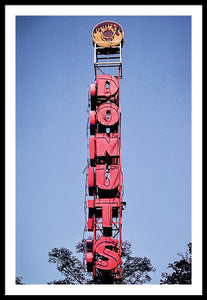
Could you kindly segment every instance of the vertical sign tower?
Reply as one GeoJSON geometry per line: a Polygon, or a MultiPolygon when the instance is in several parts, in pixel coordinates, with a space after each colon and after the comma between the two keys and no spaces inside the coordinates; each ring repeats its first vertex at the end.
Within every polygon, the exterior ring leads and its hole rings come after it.
{"type": "Polygon", "coordinates": [[[87,217],[85,229],[93,236],[85,241],[85,254],[87,266],[87,271],[92,272],[95,282],[100,283],[116,283],[121,282],[122,276],[121,245],[122,211],[125,204],[122,199],[123,193],[121,159],[121,122],[120,89],[119,82],[122,77],[122,48],[124,40],[124,32],[122,28],[118,23],[110,21],[106,21],[98,24],[93,28],[92,35],[94,50],[94,60],[95,82],[90,85],[89,108],[89,129],[90,135],[88,140],[89,146],[89,153],[87,173],[87,193],[85,203],[87,211],[87,217]]]}

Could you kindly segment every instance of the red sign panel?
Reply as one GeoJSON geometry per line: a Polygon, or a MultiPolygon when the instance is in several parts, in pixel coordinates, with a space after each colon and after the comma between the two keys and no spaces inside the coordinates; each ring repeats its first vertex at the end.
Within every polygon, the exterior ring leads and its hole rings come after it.
{"type": "MultiPolygon", "coordinates": [[[[120,77],[96,72],[95,83],[90,85],[90,98],[89,127],[90,131],[89,144],[89,162],[87,175],[88,195],[89,199],[87,201],[88,215],[87,230],[93,233],[93,240],[89,239],[85,241],[87,250],[86,254],[87,268],[89,272],[93,272],[94,279],[100,275],[101,278],[109,276],[115,280],[120,280],[122,276],[121,255],[121,238],[122,216],[123,205],[122,196],[122,177],[121,160],[120,111],[120,90],[119,81],[120,77]]],[[[104,22],[97,25],[93,31],[93,39],[98,47],[98,51],[102,51],[101,48],[108,47],[111,49],[123,41],[124,34],[120,25],[114,22],[104,22]]],[[[119,54],[119,47],[113,49],[112,53],[119,54]]],[[[107,52],[101,52],[105,55],[107,52]]]]}

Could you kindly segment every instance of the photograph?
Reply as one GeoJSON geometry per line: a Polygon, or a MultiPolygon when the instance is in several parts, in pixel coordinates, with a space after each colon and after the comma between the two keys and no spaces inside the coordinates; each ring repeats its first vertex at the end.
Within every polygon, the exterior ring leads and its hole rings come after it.
{"type": "MultiPolygon", "coordinates": [[[[49,295],[56,294],[91,295],[198,294],[202,293],[201,270],[198,277],[192,274],[192,264],[198,264],[193,270],[195,274],[201,265],[201,220],[201,209],[202,202],[200,190],[201,180],[201,115],[196,116],[194,107],[202,102],[200,86],[196,87],[195,80],[202,77],[201,70],[196,68],[201,60],[201,44],[197,55],[198,64],[194,60],[195,24],[192,6],[177,6],[177,13],[170,10],[170,6],[165,6],[163,11],[157,6],[149,6],[149,12],[141,6],[105,6],[81,6],[80,14],[77,5],[75,12],[72,6],[21,6],[16,5],[14,9],[10,30],[14,32],[12,52],[14,56],[11,61],[13,72],[11,93],[10,102],[6,102],[6,122],[13,120],[12,126],[5,132],[11,137],[10,154],[13,158],[7,166],[11,174],[13,187],[10,200],[6,201],[6,216],[8,237],[6,247],[11,243],[10,249],[12,258],[8,268],[6,259],[6,278],[8,294],[24,294],[49,295]],[[128,13],[135,7],[136,12],[128,13]],[[194,97],[198,89],[196,102],[194,97]]],[[[195,14],[202,15],[202,6],[195,4],[195,14]]],[[[7,21],[12,6],[8,6],[7,21]]],[[[6,50],[7,62],[10,55],[6,50]]]]}

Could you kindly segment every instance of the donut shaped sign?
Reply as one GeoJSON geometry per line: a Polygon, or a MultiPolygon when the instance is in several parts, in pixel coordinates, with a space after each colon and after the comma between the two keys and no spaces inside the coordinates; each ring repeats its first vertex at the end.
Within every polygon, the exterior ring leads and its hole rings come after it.
{"type": "Polygon", "coordinates": [[[94,43],[101,47],[109,48],[112,47],[119,45],[121,43],[123,46],[124,36],[124,32],[122,28],[118,23],[111,21],[103,21],[105,22],[98,23],[93,29],[92,34],[92,38],[94,43]]]}

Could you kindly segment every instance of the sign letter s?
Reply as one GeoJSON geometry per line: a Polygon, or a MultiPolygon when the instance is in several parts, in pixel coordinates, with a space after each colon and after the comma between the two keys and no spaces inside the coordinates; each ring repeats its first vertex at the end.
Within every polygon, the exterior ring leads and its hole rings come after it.
{"type": "Polygon", "coordinates": [[[111,270],[117,267],[120,262],[120,258],[119,254],[107,248],[115,248],[118,242],[119,241],[114,238],[110,237],[102,237],[97,241],[96,246],[96,253],[104,257],[104,259],[98,259],[96,263],[96,268],[98,268],[104,270],[111,270]]]}

